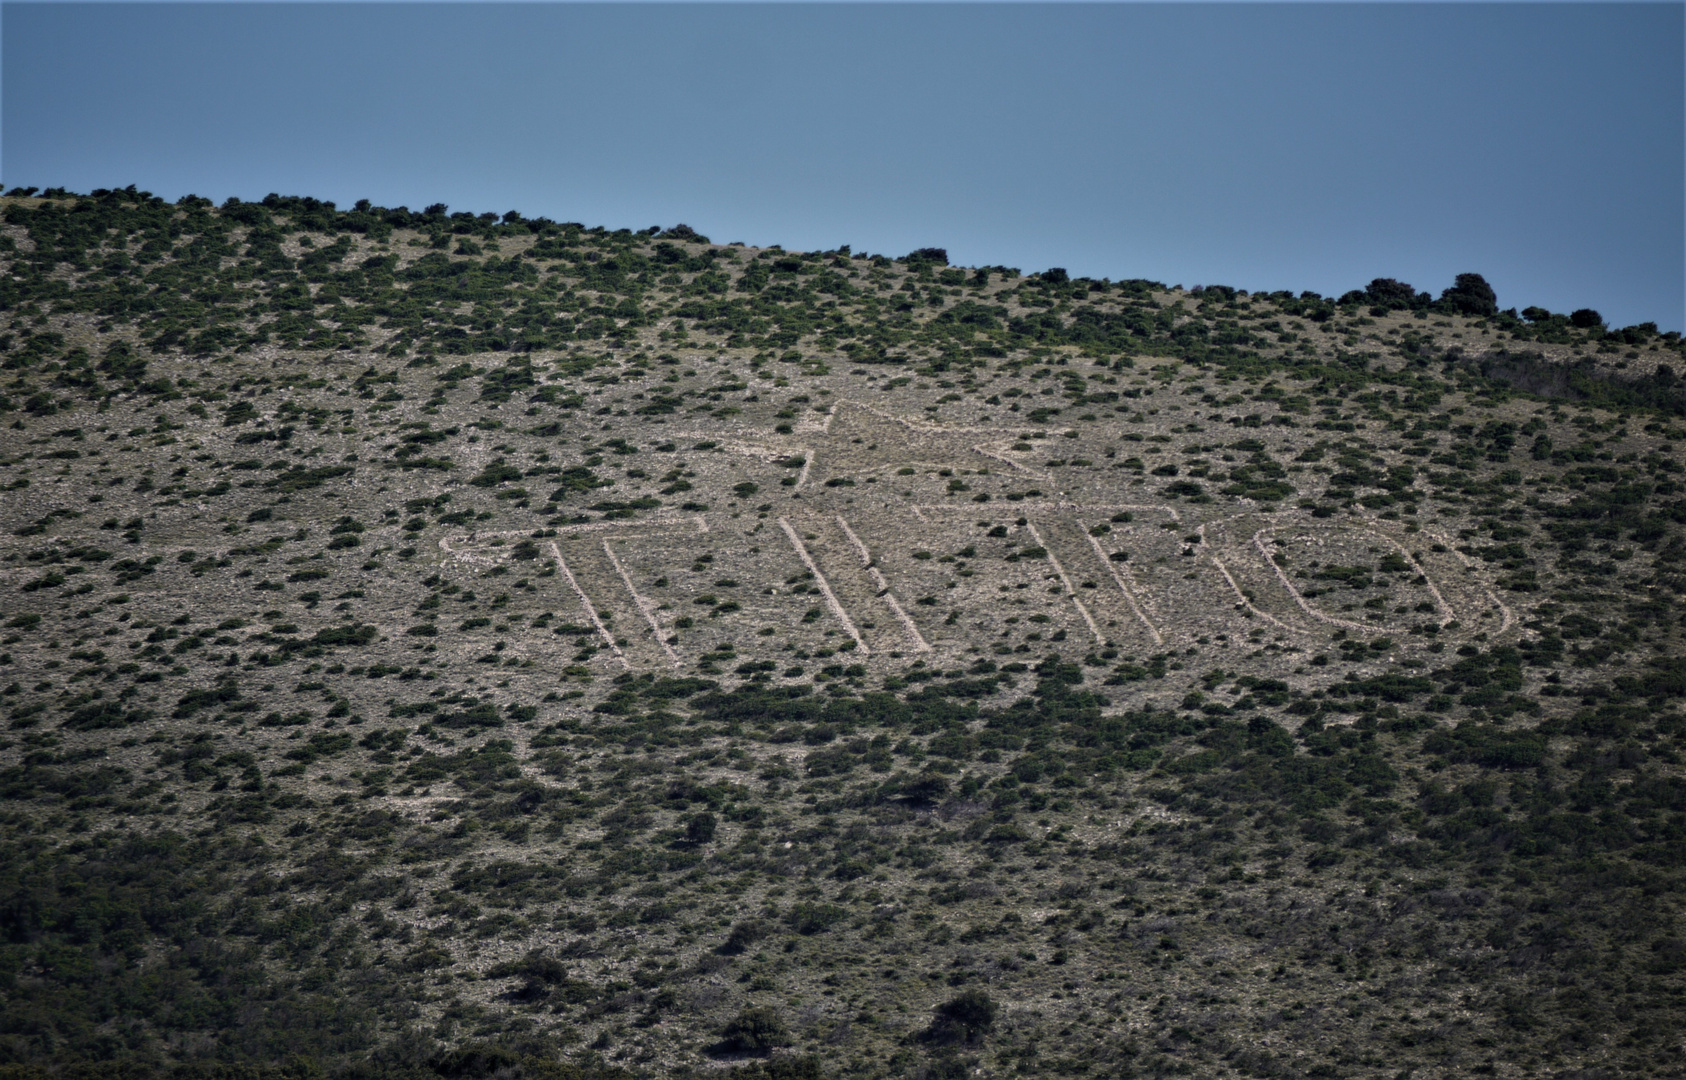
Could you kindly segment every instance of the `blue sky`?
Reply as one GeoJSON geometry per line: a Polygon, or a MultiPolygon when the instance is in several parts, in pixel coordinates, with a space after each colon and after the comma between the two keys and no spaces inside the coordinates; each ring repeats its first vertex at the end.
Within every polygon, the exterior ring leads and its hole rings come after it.
{"type": "Polygon", "coordinates": [[[1674,330],[1686,323],[1686,77],[1682,4],[799,5],[6,4],[0,7],[0,179],[8,186],[140,186],[160,195],[259,198],[268,192],[524,214],[632,229],[685,222],[716,240],[900,254],[920,246],[945,246],[956,263],[1068,268],[1073,274],[1339,293],[1385,275],[1437,293],[1463,270],[1484,273],[1505,306],[1594,307],[1617,325],[1649,320],[1674,330]]]}

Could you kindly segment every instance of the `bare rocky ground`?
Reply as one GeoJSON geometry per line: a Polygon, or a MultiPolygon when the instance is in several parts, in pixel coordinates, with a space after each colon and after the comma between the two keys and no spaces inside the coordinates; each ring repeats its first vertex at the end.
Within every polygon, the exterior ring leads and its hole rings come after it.
{"type": "Polygon", "coordinates": [[[212,1060],[400,1071],[791,1075],[1661,1075],[1679,1071],[1682,625],[1679,337],[1297,297],[958,270],[932,260],[718,247],[684,230],[652,235],[438,215],[382,229],[307,205],[167,208],[121,192],[97,200],[103,232],[51,200],[10,198],[0,521],[6,866],[3,1054],[21,1067],[126,1059],[137,1067],[212,1060]]]}

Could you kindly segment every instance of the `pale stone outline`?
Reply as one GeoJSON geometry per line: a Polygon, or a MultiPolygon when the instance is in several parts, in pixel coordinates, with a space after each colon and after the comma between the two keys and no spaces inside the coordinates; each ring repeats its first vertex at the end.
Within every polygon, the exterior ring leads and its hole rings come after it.
{"type": "MultiPolygon", "coordinates": [[[[845,405],[873,414],[883,420],[916,433],[928,435],[985,433],[999,435],[999,428],[953,427],[920,424],[904,417],[892,414],[860,401],[846,398],[832,404],[818,430],[829,436],[832,423],[841,407],[845,405]]],[[[1049,474],[1037,471],[1000,453],[986,449],[981,445],[971,445],[966,448],[982,456],[1002,462],[1031,477],[1044,480],[1050,479],[1049,474]]],[[[811,447],[804,447],[805,462],[794,489],[799,491],[805,486],[815,454],[811,447]]]]}
{"type": "Polygon", "coordinates": [[[1241,604],[1254,614],[1289,632],[1302,634],[1307,632],[1289,626],[1268,613],[1256,607],[1246,596],[1223,563],[1215,556],[1209,556],[1210,560],[1224,578],[1241,604]]]}
{"type": "Polygon", "coordinates": [[[837,515],[835,519],[840,528],[855,549],[863,567],[873,579],[878,588],[878,598],[885,601],[914,642],[915,652],[930,652],[931,647],[918,631],[917,626],[892,593],[888,583],[874,562],[868,550],[842,515],[837,515]]]}
{"type": "Polygon", "coordinates": [[[616,642],[612,634],[602,621],[588,596],[578,583],[563,557],[559,547],[553,538],[549,544],[556,563],[580,601],[582,607],[589,616],[598,632],[626,671],[631,671],[631,665],[616,642]]]}
{"type": "MultiPolygon", "coordinates": [[[[952,427],[920,424],[907,418],[889,413],[853,398],[831,403],[822,422],[801,422],[793,433],[798,438],[816,433],[829,435],[832,423],[841,407],[845,405],[856,408],[913,432],[926,435],[987,433],[1000,436],[1000,428],[952,427]]],[[[770,461],[798,452],[804,455],[804,463],[793,486],[793,492],[805,489],[816,454],[814,447],[802,442],[783,450],[773,445],[733,440],[717,441],[718,448],[770,461]]],[[[979,444],[966,447],[981,456],[1004,463],[1033,478],[1048,481],[1051,477],[1005,455],[979,444]]],[[[708,439],[710,435],[692,432],[671,436],[676,439],[687,438],[708,439]]]]}
{"type": "Polygon", "coordinates": [[[1047,545],[1034,524],[1027,523],[1026,527],[1038,547],[1042,548],[1076,607],[1098,643],[1105,644],[1106,639],[1078,595],[1063,567],[1052,550],[1047,545]]]}
{"type": "Polygon", "coordinates": [[[834,593],[823,573],[786,517],[779,517],[779,524],[808,570],[814,574],[815,580],[833,614],[844,627],[856,644],[857,648],[863,656],[871,654],[855,625],[849,617],[834,593]]]}
{"type": "Polygon", "coordinates": [[[628,573],[612,549],[608,539],[603,539],[602,546],[605,554],[620,577],[632,599],[651,628],[653,637],[667,655],[676,669],[681,666],[680,658],[663,637],[660,625],[655,616],[653,603],[637,591],[628,573]]]}
{"type": "MultiPolygon", "coordinates": [[[[551,538],[549,544],[554,560],[600,636],[626,671],[633,668],[563,557],[556,540],[551,538]]],[[[637,522],[603,521],[556,527],[557,535],[572,535],[603,531],[679,525],[689,522],[695,525],[699,534],[707,534],[709,530],[706,520],[700,515],[637,522]]],[[[451,542],[468,543],[482,535],[489,537],[532,537],[528,530],[497,530],[484,533],[477,532],[456,537],[444,536],[438,542],[441,549],[459,561],[480,565],[495,565],[503,560],[496,557],[467,552],[453,547],[451,542]]],[[[646,620],[650,621],[657,641],[677,667],[681,661],[663,638],[646,605],[648,601],[638,594],[605,539],[605,551],[646,620]]]]}
{"type": "MultiPolygon", "coordinates": [[[[1086,511],[1127,511],[1162,512],[1179,524],[1182,519],[1176,507],[1166,504],[1109,503],[1080,503],[1062,500],[1011,504],[1013,508],[1023,511],[1082,513],[1086,511]]],[[[1120,578],[1098,542],[1084,530],[1087,538],[1125,596],[1137,618],[1143,622],[1158,645],[1164,645],[1164,637],[1142,608],[1129,588],[1120,578]]],[[[956,504],[910,504],[909,508],[922,523],[931,524],[923,511],[929,510],[953,513],[975,512],[971,506],[956,504]]],[[[1080,599],[1078,605],[1097,640],[1105,641],[1080,599]]],[[[1069,578],[1064,584],[1077,600],[1075,591],[1070,588],[1069,578]]],[[[1033,528],[1033,534],[1038,536],[1038,544],[1047,548],[1033,528]]],[[[1083,523],[1079,518],[1077,524],[1081,528],[1083,523]]]]}
{"type": "MultiPolygon", "coordinates": [[[[1173,521],[1180,523],[1182,519],[1174,506],[1161,504],[1105,503],[1081,503],[1066,501],[1012,502],[1009,507],[1021,512],[1029,510],[1079,513],[1087,511],[1134,510],[1165,512],[1173,521]]],[[[989,513],[971,504],[928,504],[909,504],[909,508],[923,521],[928,521],[923,515],[923,511],[931,510],[955,513],[964,511],[969,514],[982,512],[989,513]]]]}
{"type": "MultiPolygon", "coordinates": [[[[1492,604],[1498,608],[1502,617],[1501,626],[1497,632],[1502,634],[1513,624],[1514,616],[1510,608],[1502,602],[1492,590],[1483,583],[1482,590],[1492,604]]],[[[1451,552],[1456,555],[1462,565],[1467,569],[1473,568],[1473,562],[1458,549],[1452,540],[1443,533],[1435,533],[1430,536],[1438,536],[1440,542],[1451,552]]]]}
{"type": "MultiPolygon", "coordinates": [[[[1251,540],[1253,545],[1301,610],[1313,618],[1332,625],[1373,633],[1376,628],[1332,616],[1315,609],[1266,550],[1262,538],[1265,533],[1277,532],[1277,527],[1267,527],[1256,532],[1251,540]]],[[[1404,546],[1392,538],[1369,529],[1352,530],[1385,542],[1397,549],[1424,580],[1443,614],[1438,625],[1443,628],[1456,619],[1455,611],[1426,570],[1404,546]]]]}
{"type": "MultiPolygon", "coordinates": [[[[698,534],[706,534],[710,531],[705,518],[699,514],[685,517],[671,517],[638,521],[602,521],[559,526],[546,526],[559,536],[602,531],[682,525],[688,521],[696,526],[698,534]]],[[[438,542],[440,549],[462,561],[483,564],[495,564],[498,560],[464,552],[450,546],[453,541],[468,543],[479,537],[518,537],[534,538],[531,530],[497,530],[460,535],[454,538],[448,535],[441,537],[438,542]]]]}
{"type": "MultiPolygon", "coordinates": [[[[1207,556],[1229,585],[1236,597],[1247,610],[1288,632],[1302,634],[1307,632],[1290,626],[1259,608],[1248,598],[1228,570],[1214,553],[1207,556]]],[[[1208,524],[1221,524],[1221,521],[1201,524],[1196,530],[1201,546],[1211,549],[1207,542],[1205,532],[1208,524]]]]}
{"type": "MultiPolygon", "coordinates": [[[[1095,553],[1106,568],[1137,617],[1151,634],[1156,645],[1164,646],[1164,638],[1156,626],[1147,616],[1130,587],[1119,574],[1119,565],[1112,562],[1108,555],[1094,536],[1086,532],[1086,536],[1095,553]]],[[[1123,570],[1128,574],[1128,569],[1126,565],[1123,570]]]]}

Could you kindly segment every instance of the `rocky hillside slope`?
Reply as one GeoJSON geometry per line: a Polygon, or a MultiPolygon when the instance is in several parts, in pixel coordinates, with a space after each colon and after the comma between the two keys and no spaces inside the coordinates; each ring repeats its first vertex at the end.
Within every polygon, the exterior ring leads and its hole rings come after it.
{"type": "Polygon", "coordinates": [[[1474,274],[1435,297],[1386,278],[1339,298],[951,267],[935,248],[898,258],[718,245],[682,226],[642,231],[291,199],[170,204],[133,189],[0,199],[0,1070],[12,1075],[685,1076],[1634,1076],[1678,1074],[1683,1056],[1686,655],[1686,410],[1679,334],[1606,327],[1594,312],[1503,311],[1474,274]]]}

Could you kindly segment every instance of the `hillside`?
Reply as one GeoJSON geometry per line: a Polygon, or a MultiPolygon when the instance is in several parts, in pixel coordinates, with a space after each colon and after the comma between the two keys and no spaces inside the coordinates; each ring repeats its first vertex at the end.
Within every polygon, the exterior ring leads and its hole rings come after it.
{"type": "Polygon", "coordinates": [[[477,1077],[1444,1076],[1662,1076],[1686,1071],[1686,775],[1686,402],[1680,334],[1606,327],[1594,312],[1503,311],[1475,274],[1435,297],[1386,279],[1338,298],[951,266],[937,248],[898,258],[719,245],[683,226],[632,232],[529,219],[278,199],[170,204],[134,190],[6,195],[0,247],[0,1075],[477,1077]]]}

